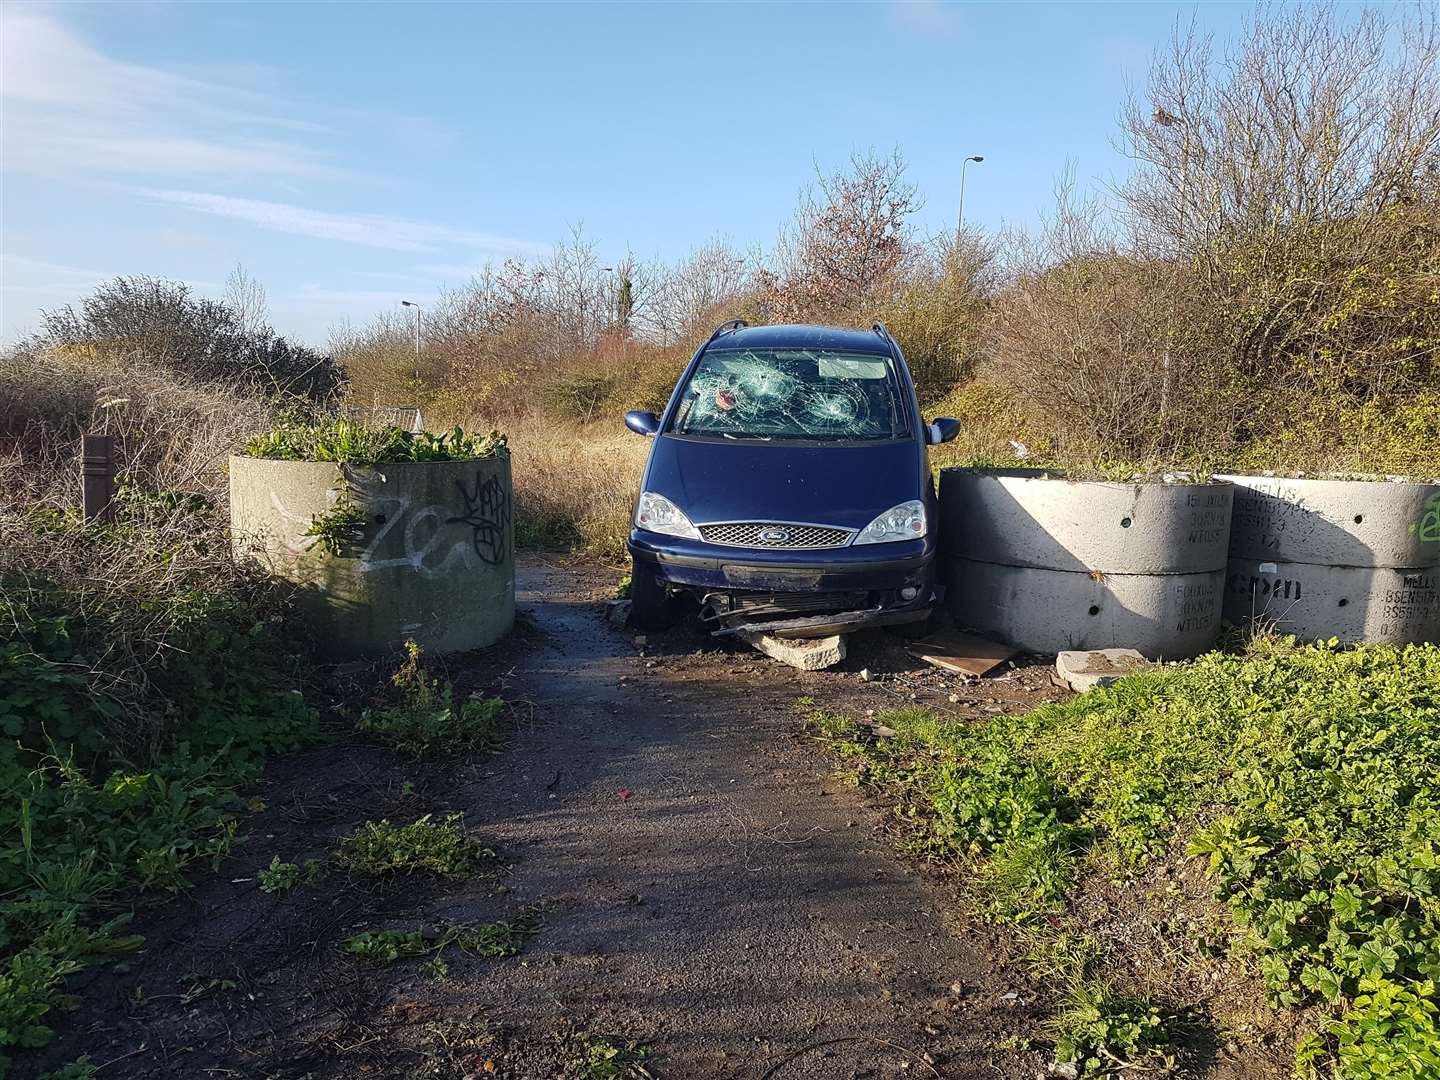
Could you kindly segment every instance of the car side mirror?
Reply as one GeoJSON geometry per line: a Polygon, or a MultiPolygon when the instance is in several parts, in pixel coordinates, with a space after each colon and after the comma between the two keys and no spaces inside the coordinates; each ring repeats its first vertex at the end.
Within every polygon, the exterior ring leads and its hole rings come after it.
{"type": "Polygon", "coordinates": [[[961,429],[961,422],[955,418],[947,417],[937,417],[929,425],[927,431],[927,440],[929,444],[936,445],[953,440],[959,433],[961,429]]]}
{"type": "Polygon", "coordinates": [[[624,418],[626,426],[635,433],[646,436],[652,436],[659,430],[660,420],[654,412],[632,410],[626,413],[624,418]]]}

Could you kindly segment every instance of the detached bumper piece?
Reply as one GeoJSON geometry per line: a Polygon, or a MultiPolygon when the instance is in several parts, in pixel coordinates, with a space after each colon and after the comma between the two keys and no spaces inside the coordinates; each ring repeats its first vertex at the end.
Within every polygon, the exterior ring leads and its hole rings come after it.
{"type": "Polygon", "coordinates": [[[834,594],[800,594],[710,593],[703,600],[702,617],[716,626],[711,635],[718,637],[732,636],[743,630],[748,634],[765,634],[780,638],[822,638],[866,628],[900,625],[922,621],[943,598],[939,589],[932,590],[908,602],[902,602],[894,592],[834,594]]]}

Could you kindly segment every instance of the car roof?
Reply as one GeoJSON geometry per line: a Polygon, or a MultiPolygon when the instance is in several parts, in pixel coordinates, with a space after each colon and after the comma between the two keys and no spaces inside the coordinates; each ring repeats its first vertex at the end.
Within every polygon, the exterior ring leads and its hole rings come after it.
{"type": "Polygon", "coordinates": [[[784,324],[745,327],[722,334],[708,345],[707,351],[753,348],[807,348],[890,355],[890,342],[873,330],[857,330],[806,324],[784,324]]]}

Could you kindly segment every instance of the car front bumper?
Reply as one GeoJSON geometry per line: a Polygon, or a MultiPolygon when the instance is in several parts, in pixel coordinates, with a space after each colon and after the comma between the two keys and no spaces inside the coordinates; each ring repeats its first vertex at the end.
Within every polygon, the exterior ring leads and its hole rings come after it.
{"type": "Polygon", "coordinates": [[[928,538],[883,544],[824,549],[764,549],[727,547],[634,529],[627,546],[634,560],[654,566],[660,579],[711,601],[711,610],[729,630],[740,624],[776,626],[783,636],[813,636],[877,625],[922,621],[937,600],[934,583],[934,549],[928,538]]]}

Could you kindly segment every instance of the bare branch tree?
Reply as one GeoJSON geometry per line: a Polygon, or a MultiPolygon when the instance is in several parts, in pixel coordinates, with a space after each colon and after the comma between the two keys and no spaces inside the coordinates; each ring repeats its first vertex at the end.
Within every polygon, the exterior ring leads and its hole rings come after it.
{"type": "Polygon", "coordinates": [[[909,250],[909,218],[924,206],[915,186],[905,180],[906,165],[898,150],[882,157],[872,152],[852,154],[848,167],[827,175],[819,172],[816,186],[802,193],[800,206],[780,249],[782,283],[805,307],[821,311],[859,310],[872,300],[877,289],[900,271],[909,250]]]}
{"type": "Polygon", "coordinates": [[[267,297],[265,288],[258,280],[249,274],[238,262],[227,278],[224,301],[235,313],[237,324],[242,333],[256,333],[267,325],[267,297]]]}

